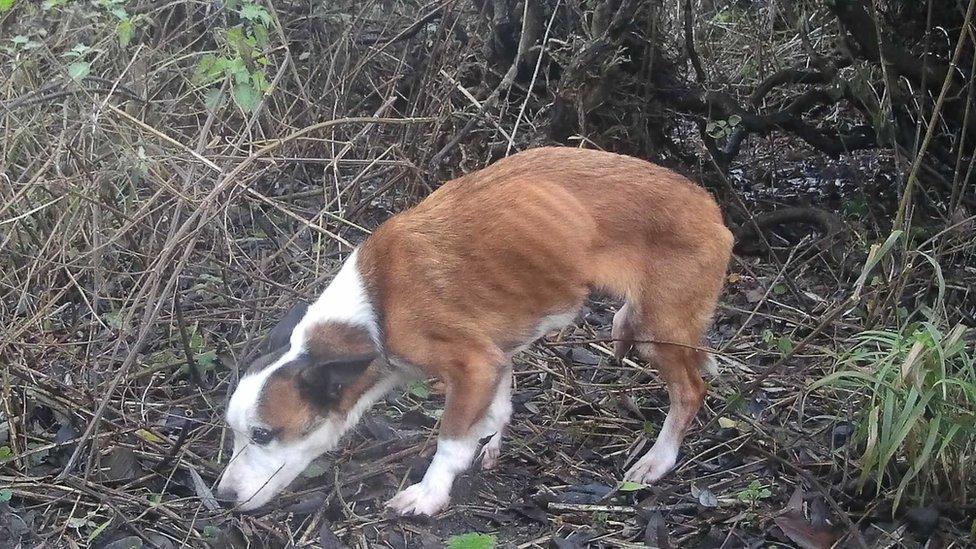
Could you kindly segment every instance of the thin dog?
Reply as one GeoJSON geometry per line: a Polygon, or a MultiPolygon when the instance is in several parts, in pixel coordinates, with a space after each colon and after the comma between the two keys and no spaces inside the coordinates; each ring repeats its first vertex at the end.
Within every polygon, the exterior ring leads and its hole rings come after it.
{"type": "Polygon", "coordinates": [[[446,384],[446,400],[435,454],[422,480],[396,494],[386,505],[401,514],[433,515],[448,505],[452,482],[482,451],[485,469],[498,464],[503,432],[511,416],[512,356],[543,335],[573,322],[588,294],[599,291],[625,300],[612,322],[615,355],[619,360],[632,349],[656,366],[666,383],[671,405],[654,446],[626,472],[624,479],[652,484],[674,467],[684,435],[703,402],[705,388],[701,373],[713,359],[698,347],[715,311],[734,241],[713,198],[705,190],[672,171],[635,158],[591,150],[547,147],[525,151],[443,185],[418,205],[387,220],[347,258],[334,280],[310,306],[295,308],[270,336],[273,351],[253,362],[229,401],[226,420],[234,435],[234,452],[218,486],[218,495],[245,511],[259,508],[288,485],[316,457],[331,449],[377,399],[412,378],[436,376],[446,384]]]}

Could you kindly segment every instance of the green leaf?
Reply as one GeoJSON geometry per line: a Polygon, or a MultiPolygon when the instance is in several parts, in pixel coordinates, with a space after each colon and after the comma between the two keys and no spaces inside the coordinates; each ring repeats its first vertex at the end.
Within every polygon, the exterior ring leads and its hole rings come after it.
{"type": "Polygon", "coordinates": [[[266,27],[262,26],[254,26],[252,30],[255,40],[256,47],[264,48],[268,44],[269,40],[269,36],[266,27]]]}
{"type": "Polygon", "coordinates": [[[11,448],[8,446],[0,446],[0,462],[4,461],[10,458],[13,454],[11,448]]]}
{"type": "Polygon", "coordinates": [[[204,339],[202,334],[197,330],[197,324],[192,327],[191,333],[189,339],[189,344],[190,348],[196,351],[200,351],[205,345],[204,339]]]}
{"type": "Polygon", "coordinates": [[[903,233],[901,230],[895,230],[887,238],[885,242],[880,245],[872,245],[859,277],[855,283],[854,297],[859,296],[865,285],[869,275],[877,264],[889,253],[903,233]]]}
{"type": "Polygon", "coordinates": [[[10,39],[11,42],[17,45],[24,45],[29,42],[29,38],[24,35],[19,35],[10,39]]]}
{"type": "Polygon", "coordinates": [[[252,3],[247,3],[242,6],[239,12],[241,17],[250,21],[259,21],[265,26],[269,26],[272,20],[270,14],[262,7],[252,3]]]}
{"type": "Polygon", "coordinates": [[[204,527],[202,532],[205,537],[212,539],[218,538],[220,531],[216,526],[208,525],[204,527]]]}
{"type": "Polygon", "coordinates": [[[792,341],[786,336],[783,336],[777,339],[776,345],[779,351],[784,355],[792,351],[793,347],[792,341]]]}
{"type": "Polygon", "coordinates": [[[630,481],[624,481],[619,485],[618,490],[621,492],[634,492],[646,488],[646,485],[630,481]]]}
{"type": "Polygon", "coordinates": [[[90,74],[90,63],[85,61],[73,62],[68,67],[68,73],[71,78],[77,81],[80,81],[90,74]]]}
{"type": "Polygon", "coordinates": [[[430,391],[425,382],[421,380],[416,380],[411,383],[408,387],[408,392],[412,395],[420,399],[427,399],[430,395],[430,391]]]}
{"type": "Polygon", "coordinates": [[[205,352],[195,355],[195,360],[199,370],[206,372],[214,370],[217,364],[217,354],[215,350],[209,350],[205,352]]]}
{"type": "Polygon", "coordinates": [[[117,330],[122,329],[123,319],[121,311],[113,311],[104,314],[102,318],[106,323],[110,327],[117,330]]]}
{"type": "Polygon", "coordinates": [[[13,6],[15,0],[0,0],[0,13],[10,10],[13,6]]]}
{"type": "Polygon", "coordinates": [[[270,90],[270,86],[271,87],[266,78],[266,75],[264,71],[257,71],[252,74],[252,81],[256,89],[261,92],[265,93],[270,90]]]}
{"type": "Polygon", "coordinates": [[[159,444],[165,442],[163,439],[151,432],[145,429],[138,429],[134,434],[139,438],[148,442],[159,444]]]}
{"type": "Polygon", "coordinates": [[[85,44],[80,43],[75,45],[72,49],[62,55],[65,57],[74,58],[78,58],[82,57],[88,53],[93,49],[85,44]]]}
{"type": "Polygon", "coordinates": [[[252,112],[257,108],[260,103],[261,97],[260,93],[256,90],[248,83],[238,83],[233,86],[233,96],[235,101],[241,109],[247,112],[252,112]]]}
{"type": "Polygon", "coordinates": [[[728,124],[732,126],[736,126],[740,124],[742,120],[741,116],[737,115],[731,115],[728,119],[728,124]]]}
{"type": "Polygon", "coordinates": [[[0,489],[0,503],[9,502],[11,499],[13,493],[11,489],[0,489]]]}
{"type": "Polygon", "coordinates": [[[784,295],[787,291],[787,287],[783,284],[777,284],[773,286],[772,290],[773,294],[778,295],[784,295]]]}
{"type": "Polygon", "coordinates": [[[241,53],[245,49],[246,41],[243,29],[238,26],[227,30],[225,37],[227,42],[237,53],[241,53]]]}
{"type": "Polygon", "coordinates": [[[496,545],[496,537],[492,535],[471,532],[450,537],[447,541],[447,549],[493,549],[496,545]]]}
{"type": "Polygon", "coordinates": [[[216,110],[223,102],[224,96],[219,88],[212,88],[205,93],[205,104],[208,110],[216,110]]]}
{"type": "Polygon", "coordinates": [[[116,30],[117,36],[121,47],[126,47],[131,41],[134,35],[135,30],[135,26],[131,19],[122,19],[119,23],[116,30]]]}

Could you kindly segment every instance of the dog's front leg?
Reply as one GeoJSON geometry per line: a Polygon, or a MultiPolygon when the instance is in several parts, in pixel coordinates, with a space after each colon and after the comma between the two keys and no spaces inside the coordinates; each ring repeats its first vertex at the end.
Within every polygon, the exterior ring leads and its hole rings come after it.
{"type": "Polygon", "coordinates": [[[447,386],[446,402],[436,452],[422,480],[400,492],[387,502],[387,506],[402,515],[433,515],[445,507],[450,499],[451,487],[456,476],[468,468],[478,451],[481,438],[486,435],[484,422],[490,420],[488,410],[501,386],[499,382],[502,377],[507,380],[496,361],[479,359],[456,363],[446,370],[444,375],[447,386]]]}

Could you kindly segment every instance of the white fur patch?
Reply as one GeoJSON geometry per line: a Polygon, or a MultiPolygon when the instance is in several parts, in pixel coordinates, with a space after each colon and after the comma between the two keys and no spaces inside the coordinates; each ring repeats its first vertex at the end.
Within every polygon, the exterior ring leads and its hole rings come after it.
{"type": "Polygon", "coordinates": [[[708,353],[706,358],[701,367],[702,373],[706,374],[710,376],[714,377],[719,375],[719,371],[718,362],[716,358],[712,353],[708,353]]]}
{"type": "Polygon", "coordinates": [[[372,404],[402,380],[393,373],[364,394],[344,418],[329,416],[313,431],[302,440],[285,443],[275,440],[262,447],[250,441],[250,434],[255,427],[266,427],[258,413],[259,398],[265,383],[271,374],[283,365],[297,358],[305,351],[308,331],[313,327],[322,323],[332,321],[361,326],[366,329],[375,340],[378,336],[375,313],[366,293],[357,263],[358,251],[354,251],[347,259],[334,279],[311,306],[291,334],[289,350],[276,361],[260,371],[242,377],[229,402],[226,417],[228,425],[234,432],[234,453],[218,485],[218,493],[234,494],[240,510],[250,510],[262,506],[300,474],[314,458],[334,448],[343,434],[349,430],[372,404]]]}
{"type": "Polygon", "coordinates": [[[625,474],[624,480],[645,484],[650,484],[656,482],[671,470],[675,465],[683,435],[679,430],[673,409],[667,416],[656,441],[650,450],[635,463],[625,474]]]}
{"type": "Polygon", "coordinates": [[[566,326],[573,323],[576,319],[579,313],[576,309],[566,312],[552,315],[544,317],[540,320],[536,327],[532,337],[532,341],[536,340],[550,332],[561,329],[566,326]]]}
{"type": "Polygon", "coordinates": [[[478,448],[478,439],[474,437],[456,440],[439,439],[436,453],[422,480],[395,495],[386,505],[402,515],[433,515],[445,507],[450,499],[450,490],[456,476],[467,468],[473,459],[478,448]]]}
{"type": "Polygon", "coordinates": [[[358,267],[358,248],[347,259],[333,280],[310,307],[293,332],[291,338],[292,347],[303,345],[306,339],[306,331],[312,326],[330,321],[340,322],[365,328],[376,343],[379,333],[375,312],[366,292],[365,285],[358,267]]]}

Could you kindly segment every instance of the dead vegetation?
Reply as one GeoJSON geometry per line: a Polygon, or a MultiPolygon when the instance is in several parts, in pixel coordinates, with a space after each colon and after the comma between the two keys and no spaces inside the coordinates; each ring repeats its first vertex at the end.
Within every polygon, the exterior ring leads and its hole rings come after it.
{"type": "Polygon", "coordinates": [[[270,546],[451,547],[746,547],[961,547],[973,543],[976,379],[971,325],[976,321],[973,168],[973,1],[883,2],[552,1],[334,2],[0,0],[0,364],[0,546],[199,547],[270,546]],[[606,340],[615,303],[592,301],[577,328],[548,337],[517,360],[516,414],[499,471],[465,475],[450,511],[430,522],[398,520],[383,513],[382,504],[405,479],[422,475],[441,401],[437,383],[415,384],[383,401],[340,451],[314,465],[297,487],[263,515],[237,516],[219,508],[210,491],[230,450],[221,418],[229,391],[258,340],[294,301],[320,292],[345,254],[385,218],[419,200],[443,180],[520,149],[551,142],[610,149],[651,159],[688,173],[718,194],[741,241],[711,341],[723,365],[675,472],[654,488],[617,484],[637,433],[656,434],[667,398],[652,370],[640,362],[612,363],[606,340]]]}

